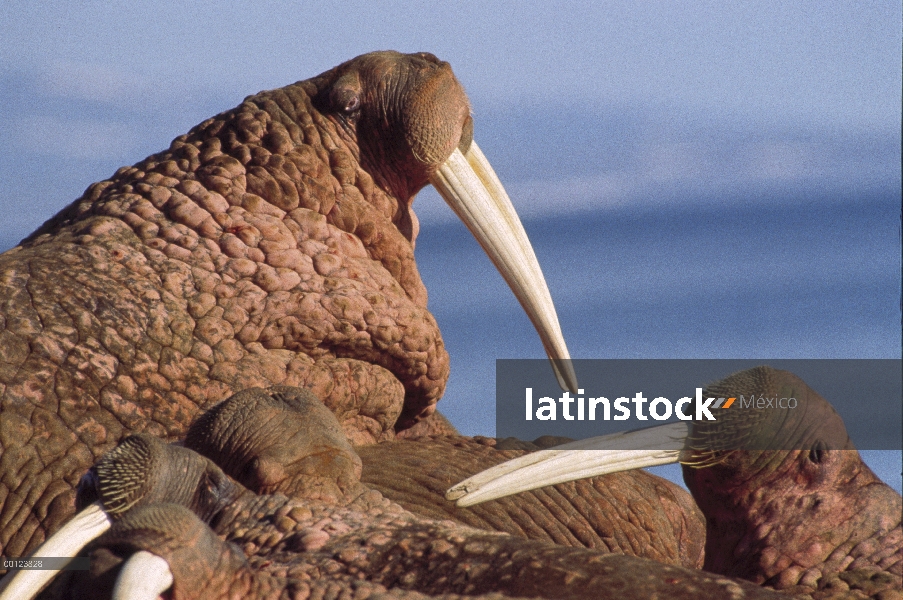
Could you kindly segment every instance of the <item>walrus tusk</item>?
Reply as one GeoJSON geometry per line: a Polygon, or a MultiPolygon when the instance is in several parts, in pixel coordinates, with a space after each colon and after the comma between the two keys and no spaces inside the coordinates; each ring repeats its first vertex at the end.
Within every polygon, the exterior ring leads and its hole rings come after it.
{"type": "Polygon", "coordinates": [[[535,254],[513,205],[493,169],[475,142],[471,143],[465,155],[457,148],[430,180],[432,184],[475,237],[516,296],[539,334],[560,386],[577,394],[578,384],[550,294],[535,254]]]}
{"type": "MultiPolygon", "coordinates": [[[[80,550],[91,541],[97,538],[111,527],[112,522],[98,500],[86,507],[36,549],[30,558],[49,557],[75,557],[80,550]]],[[[57,570],[23,570],[7,574],[0,586],[0,600],[32,598],[57,574],[57,570]]]]}
{"type": "Polygon", "coordinates": [[[680,460],[691,427],[685,423],[675,423],[633,431],[590,438],[535,452],[513,459],[477,474],[450,488],[445,495],[448,500],[457,500],[457,505],[465,507],[517,493],[568,481],[639,468],[675,463],[680,460]]]}
{"type": "Polygon", "coordinates": [[[157,600],[160,595],[172,586],[174,579],[168,563],[165,559],[146,551],[138,551],[125,562],[118,576],[112,595],[112,600],[157,600]]]}

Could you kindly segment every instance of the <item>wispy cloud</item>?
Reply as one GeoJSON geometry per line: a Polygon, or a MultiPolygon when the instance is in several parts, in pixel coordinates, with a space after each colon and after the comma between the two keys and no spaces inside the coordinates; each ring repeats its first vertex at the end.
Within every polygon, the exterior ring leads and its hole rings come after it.
{"type": "MultiPolygon", "coordinates": [[[[164,119],[173,120],[173,114],[188,113],[207,114],[197,104],[195,95],[121,69],[98,64],[69,61],[42,65],[31,71],[9,70],[0,73],[3,89],[2,100],[7,108],[0,117],[0,126],[8,142],[7,150],[15,154],[23,152],[72,160],[130,162],[137,158],[134,153],[146,147],[160,128],[152,124],[164,119]]],[[[174,124],[172,131],[179,132],[174,124]]],[[[164,133],[171,140],[172,134],[164,133]]]]}
{"type": "MultiPolygon", "coordinates": [[[[847,133],[770,129],[752,130],[729,124],[710,124],[706,130],[664,127],[659,119],[646,117],[632,127],[584,121],[582,131],[562,136],[560,127],[547,126],[548,139],[542,131],[522,135],[514,143],[493,149],[506,174],[503,180],[519,214],[524,218],[617,210],[647,209],[679,202],[684,206],[740,203],[781,203],[798,199],[800,192],[822,195],[824,200],[847,198],[876,189],[897,189],[900,185],[900,147],[897,134],[847,133]],[[559,158],[553,165],[546,155],[558,153],[559,158]],[[648,133],[628,135],[627,130],[648,133]],[[554,134],[566,140],[557,142],[554,134]]],[[[430,191],[414,205],[422,221],[447,221],[455,218],[430,191]]]]}

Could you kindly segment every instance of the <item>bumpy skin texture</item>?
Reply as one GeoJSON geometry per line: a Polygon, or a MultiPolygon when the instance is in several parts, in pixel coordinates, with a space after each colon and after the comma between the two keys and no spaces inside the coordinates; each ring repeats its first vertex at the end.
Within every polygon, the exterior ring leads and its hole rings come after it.
{"type": "MultiPolygon", "coordinates": [[[[111,486],[103,477],[120,472],[158,473],[173,468],[186,476],[169,478],[170,485],[148,487],[128,510],[115,513],[115,527],[87,548],[93,560],[91,572],[66,572],[41,597],[46,598],[107,598],[121,561],[142,548],[168,560],[173,572],[172,598],[243,597],[259,599],[298,597],[373,597],[388,590],[386,598],[421,598],[413,592],[439,598],[479,597],[605,598],[696,597],[769,598],[773,594],[748,583],[634,557],[523,539],[414,515],[373,490],[362,487],[342,503],[326,503],[307,497],[289,498],[281,494],[257,494],[234,482],[236,493],[222,494],[223,485],[210,487],[211,461],[196,454],[191,468],[184,467],[186,449],[169,447],[145,435],[150,452],[131,444],[104,457],[86,487],[105,489],[111,486]]],[[[105,497],[102,491],[84,498],[105,497]]]]}
{"type": "Polygon", "coordinates": [[[106,598],[119,560],[137,549],[151,549],[176,564],[172,598],[182,600],[217,597],[274,598],[344,597],[367,598],[528,598],[572,599],[725,598],[776,598],[785,597],[745,582],[627,556],[600,553],[580,548],[566,548],[478,531],[447,522],[429,521],[410,515],[373,492],[340,509],[295,501],[279,496],[262,496],[249,505],[237,504],[225,511],[215,531],[225,525],[240,534],[226,533],[225,540],[237,545],[249,558],[245,562],[239,551],[226,545],[189,514],[160,504],[136,512],[136,518],[123,518],[119,526],[93,544],[94,572],[72,575],[63,586],[84,595],[55,597],[106,598]],[[388,588],[386,596],[375,596],[388,588]]]}
{"type": "Polygon", "coordinates": [[[853,597],[893,597],[891,593],[903,589],[903,498],[873,474],[853,447],[840,418],[827,402],[792,373],[760,367],[730,377],[708,388],[705,395],[716,397],[739,396],[796,397],[800,408],[782,416],[782,428],[775,433],[779,450],[745,451],[713,456],[715,464],[701,468],[684,466],[684,479],[707,519],[705,568],[713,572],[743,578],[790,592],[828,598],[847,592],[853,597]],[[802,439],[780,439],[792,435],[807,435],[802,439]]]}
{"type": "MultiPolygon", "coordinates": [[[[110,597],[120,564],[136,551],[152,548],[158,556],[163,556],[173,567],[175,584],[169,595],[174,599],[239,597],[263,600],[316,598],[324,600],[344,598],[351,594],[357,600],[419,600],[429,598],[457,600],[463,597],[455,594],[432,596],[401,590],[387,590],[384,586],[348,578],[340,582],[333,578],[292,578],[254,569],[236,547],[222,541],[189,511],[176,504],[159,504],[137,510],[120,521],[105,535],[88,549],[91,560],[91,572],[71,574],[55,585],[53,590],[44,596],[53,595],[65,600],[75,600],[110,597]]],[[[488,600],[504,596],[492,594],[479,597],[488,600]]]]}
{"type": "Polygon", "coordinates": [[[181,437],[196,413],[242,388],[280,384],[308,387],[334,411],[354,443],[386,439],[430,413],[444,389],[449,361],[414,262],[413,247],[418,222],[409,208],[414,195],[458,144],[468,145],[472,129],[467,98],[448,66],[428,54],[408,55],[386,52],[362,56],[312,79],[249,97],[239,107],[208,120],[174,140],[170,148],[89,187],[83,195],[0,260],[0,543],[3,556],[23,556],[70,515],[76,481],[95,459],[129,433],[145,432],[170,440],[181,437]]]}
{"type": "Polygon", "coordinates": [[[333,414],[302,390],[278,386],[243,391],[207,411],[190,428],[184,444],[222,466],[225,472],[255,493],[276,493],[340,504],[372,487],[415,514],[434,519],[454,521],[471,526],[569,546],[581,546],[653,559],[664,563],[699,568],[703,561],[704,525],[702,515],[688,494],[677,486],[644,472],[631,472],[565,484],[467,508],[459,508],[444,499],[444,492],[453,484],[491,466],[523,454],[524,450],[497,450],[491,438],[434,437],[388,442],[352,449],[341,435],[333,414]]]}

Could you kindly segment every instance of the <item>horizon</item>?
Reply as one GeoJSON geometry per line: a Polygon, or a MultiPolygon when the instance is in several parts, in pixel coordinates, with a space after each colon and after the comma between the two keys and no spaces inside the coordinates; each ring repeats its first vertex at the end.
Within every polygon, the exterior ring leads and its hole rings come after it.
{"type": "MultiPolygon", "coordinates": [[[[14,0],[0,6],[4,35],[0,42],[0,135],[7,147],[0,155],[1,214],[0,245],[17,243],[99,180],[168,146],[171,140],[207,118],[237,105],[247,95],[306,79],[368,50],[429,51],[450,62],[472,101],[476,139],[503,181],[534,242],[573,353],[586,357],[675,357],[688,342],[710,342],[712,357],[736,357],[724,340],[742,337],[744,349],[783,357],[900,358],[900,301],[901,91],[903,79],[900,2],[879,1],[870,5],[764,1],[715,6],[701,2],[570,2],[554,7],[510,1],[463,4],[439,12],[427,2],[344,2],[340,11],[272,0],[233,10],[214,3],[86,3],[49,6],[14,0]],[[705,239],[707,223],[745,238],[695,249],[681,238],[682,227],[705,239]],[[745,291],[736,302],[725,294],[706,304],[690,293],[701,284],[718,285],[718,277],[745,291]],[[749,342],[759,330],[768,331],[766,342],[749,342]],[[788,340],[768,323],[787,324],[788,340]]],[[[491,378],[495,358],[542,357],[541,344],[509,291],[436,193],[427,187],[413,204],[422,224],[416,257],[452,357],[452,378],[441,408],[463,432],[485,431],[484,408],[472,380],[491,378]],[[498,329],[499,320],[517,329],[510,337],[498,329]],[[462,301],[462,286],[482,303],[462,301]]],[[[882,476],[900,491],[900,466],[896,462],[882,476]]]]}

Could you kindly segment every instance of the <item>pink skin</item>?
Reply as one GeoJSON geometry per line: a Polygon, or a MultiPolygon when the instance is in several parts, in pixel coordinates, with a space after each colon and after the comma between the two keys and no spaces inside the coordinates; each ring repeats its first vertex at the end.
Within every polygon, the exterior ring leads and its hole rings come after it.
{"type": "MultiPolygon", "coordinates": [[[[799,450],[739,451],[722,456],[717,464],[698,468],[684,465],[684,479],[707,520],[704,569],[785,589],[795,586],[816,587],[821,577],[854,571],[883,572],[897,586],[903,584],[903,533],[901,529],[902,497],[877,478],[859,457],[849,440],[842,421],[830,405],[791,372],[768,370],[766,388],[755,389],[758,395],[775,396],[780,389],[792,388],[801,408],[785,421],[777,436],[803,431],[806,439],[782,442],[783,447],[808,448],[799,450]],[[818,428],[806,425],[818,422],[818,428]]],[[[719,385],[733,395],[751,392],[729,378],[719,385]]]]}

